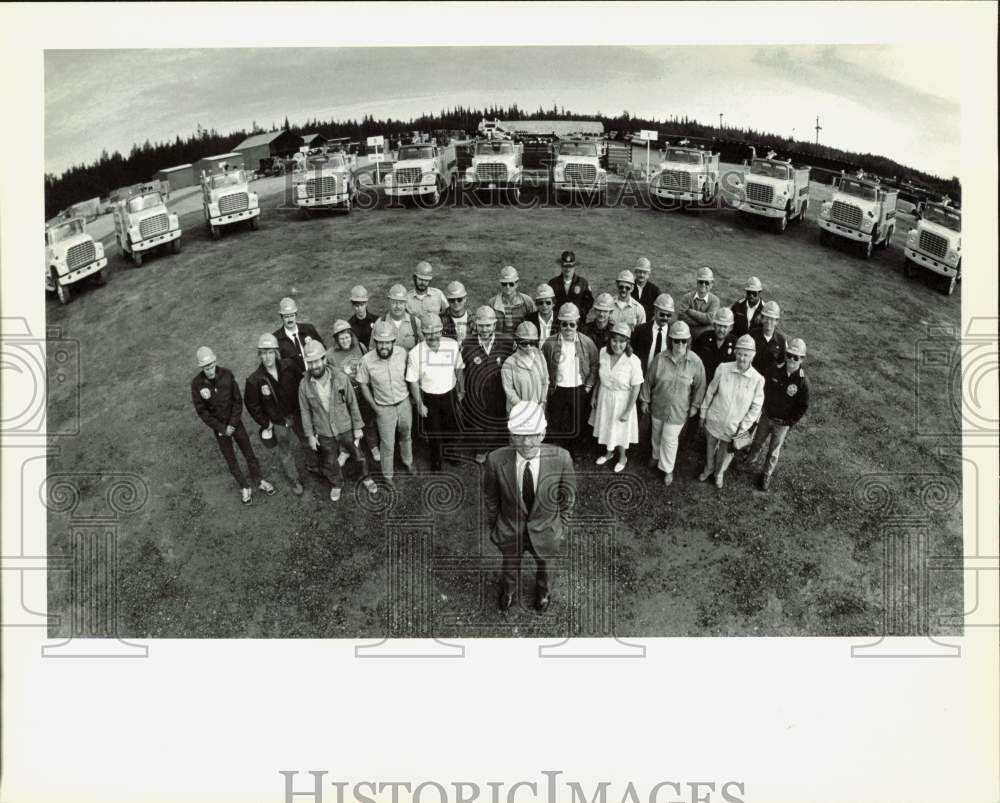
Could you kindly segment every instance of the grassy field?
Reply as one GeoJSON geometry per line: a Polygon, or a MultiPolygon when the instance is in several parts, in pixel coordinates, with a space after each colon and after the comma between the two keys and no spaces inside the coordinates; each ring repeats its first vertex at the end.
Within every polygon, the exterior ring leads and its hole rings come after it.
{"type": "MultiPolygon", "coordinates": [[[[960,327],[959,293],[950,298],[902,275],[902,243],[911,218],[902,216],[893,247],[866,262],[847,248],[822,249],[813,217],[828,188],[813,184],[809,220],[781,235],[739,223],[728,208],[675,213],[611,205],[605,208],[381,208],[302,220],[274,195],[264,198],[260,231],[236,230],[213,243],[199,211],[183,215],[184,251],[131,269],[112,246],[110,284],[82,290],[67,308],[49,301],[47,322],[81,344],[80,436],[60,439],[48,472],[130,473],[149,486],[146,504],[122,520],[117,549],[118,633],[135,637],[285,637],[653,635],[862,635],[882,633],[884,617],[940,632],[934,617],[962,612],[961,574],[924,581],[916,566],[901,565],[884,541],[887,525],[903,520],[924,522],[927,555],[961,555],[961,505],[939,489],[960,487],[960,461],[940,456],[921,419],[941,436],[957,433],[951,373],[916,360],[930,327],[960,327]],[[652,279],[676,298],[692,287],[694,270],[705,263],[716,271],[715,292],[728,304],[739,298],[748,275],[760,276],[767,298],[780,302],[784,334],[806,339],[813,406],[789,438],[769,494],[755,490],[755,473],[733,469],[721,494],[695,477],[702,461],[702,443],[682,443],[675,484],[665,491],[638,450],[622,476],[589,464],[578,465],[580,498],[573,559],[556,574],[553,605],[543,617],[524,606],[501,616],[493,607],[497,551],[480,532],[479,466],[470,459],[429,476],[425,450],[417,444],[418,478],[397,477],[398,493],[370,502],[350,491],[334,506],[319,481],[309,475],[304,498],[291,496],[273,453],[256,450],[280,492],[245,509],[209,432],[192,410],[189,392],[196,346],[208,343],[241,383],[256,365],[256,336],[278,327],[277,301],[288,294],[297,297],[301,316],[329,334],[335,319],[349,316],[348,287],[364,283],[380,313],[388,286],[408,278],[420,258],[434,264],[439,288],[454,278],[466,283],[472,309],[493,293],[499,267],[515,264],[525,291],[556,274],[556,258],[571,247],[595,290],[611,289],[616,271],[647,255],[656,267],[652,279]]],[[[72,550],[67,516],[53,511],[49,519],[49,555],[66,556],[72,550]]],[[[69,613],[72,586],[67,578],[50,575],[49,612],[69,613]]],[[[68,389],[53,385],[49,401],[50,430],[73,414],[68,389]]]]}

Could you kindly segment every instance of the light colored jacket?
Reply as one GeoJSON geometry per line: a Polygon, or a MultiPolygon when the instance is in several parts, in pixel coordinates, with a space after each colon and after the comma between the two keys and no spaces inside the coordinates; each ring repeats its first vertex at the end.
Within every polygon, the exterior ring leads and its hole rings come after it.
{"type": "Polygon", "coordinates": [[[518,349],[505,360],[501,368],[501,379],[506,397],[506,408],[508,413],[518,401],[534,401],[544,405],[548,394],[549,374],[545,359],[537,347],[518,347],[518,349]]]}
{"type": "Polygon", "coordinates": [[[666,351],[661,352],[649,366],[640,395],[641,400],[650,404],[650,413],[652,417],[669,424],[683,424],[688,417],[699,410],[706,391],[705,371],[701,359],[689,349],[680,363],[676,363],[666,351]]]}
{"type": "Polygon", "coordinates": [[[302,379],[299,386],[299,402],[303,431],[307,438],[315,434],[327,437],[334,437],[341,433],[363,428],[363,421],[353,388],[347,375],[326,365],[326,374],[330,379],[330,393],[328,406],[324,405],[311,376],[307,373],[302,379]]]}
{"type": "Polygon", "coordinates": [[[725,440],[731,440],[739,433],[746,432],[760,416],[764,399],[764,378],[752,367],[741,373],[736,362],[720,364],[700,406],[706,417],[706,429],[714,437],[725,440]]]}

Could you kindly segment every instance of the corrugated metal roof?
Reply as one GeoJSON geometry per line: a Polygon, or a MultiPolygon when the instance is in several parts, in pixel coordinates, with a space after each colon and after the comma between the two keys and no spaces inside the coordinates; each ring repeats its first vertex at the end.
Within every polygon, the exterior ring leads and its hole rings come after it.
{"type": "Polygon", "coordinates": [[[238,157],[242,157],[242,154],[237,152],[228,153],[204,157],[198,161],[211,161],[226,158],[238,157]]]}
{"type": "Polygon", "coordinates": [[[190,164],[185,164],[181,165],[167,168],[162,168],[159,172],[171,172],[190,168],[194,165],[190,164]]]}
{"type": "Polygon", "coordinates": [[[543,135],[554,134],[558,136],[568,136],[574,134],[580,134],[599,135],[604,134],[604,128],[602,123],[598,121],[557,121],[532,120],[528,121],[500,121],[500,126],[509,131],[543,135]]]}
{"type": "Polygon", "coordinates": [[[268,132],[251,136],[238,145],[237,148],[240,149],[269,144],[283,134],[283,130],[268,132]]]}

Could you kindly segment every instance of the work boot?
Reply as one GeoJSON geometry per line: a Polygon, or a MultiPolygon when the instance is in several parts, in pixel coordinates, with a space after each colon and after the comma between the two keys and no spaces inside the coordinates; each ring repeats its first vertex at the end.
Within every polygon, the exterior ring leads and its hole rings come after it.
{"type": "Polygon", "coordinates": [[[768,491],[770,486],[771,480],[771,474],[767,472],[763,472],[760,476],[759,485],[761,491],[768,491]]]}
{"type": "Polygon", "coordinates": [[[294,495],[299,496],[303,495],[304,489],[301,483],[297,482],[292,486],[291,490],[294,495]]]}
{"type": "Polygon", "coordinates": [[[241,500],[244,505],[252,505],[252,489],[248,487],[241,489],[241,500]]]}
{"type": "Polygon", "coordinates": [[[673,481],[673,472],[669,473],[666,473],[664,477],[663,482],[665,487],[671,485],[673,481]]]}

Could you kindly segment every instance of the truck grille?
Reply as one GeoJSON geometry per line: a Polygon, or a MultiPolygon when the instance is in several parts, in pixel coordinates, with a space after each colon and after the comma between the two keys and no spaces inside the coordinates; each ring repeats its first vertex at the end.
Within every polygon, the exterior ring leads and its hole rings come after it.
{"type": "Polygon", "coordinates": [[[749,201],[768,205],[772,203],[774,195],[774,188],[770,185],[751,182],[748,182],[746,188],[747,198],[749,201]]]}
{"type": "Polygon", "coordinates": [[[596,169],[593,165],[571,163],[566,165],[564,173],[566,180],[575,184],[591,185],[595,183],[597,174],[596,169]]]}
{"type": "Polygon", "coordinates": [[[688,172],[668,170],[670,171],[663,171],[660,175],[660,186],[666,189],[684,191],[689,191],[691,187],[691,176],[688,172]]]}
{"type": "Polygon", "coordinates": [[[831,210],[831,219],[837,223],[854,228],[859,228],[862,220],[862,211],[859,207],[839,201],[834,201],[831,210]]]}
{"type": "Polygon", "coordinates": [[[419,168],[401,168],[394,171],[395,183],[403,185],[415,185],[420,183],[422,176],[422,170],[419,168]]]}
{"type": "Polygon", "coordinates": [[[248,195],[245,193],[235,193],[223,196],[219,200],[219,208],[221,214],[227,214],[248,209],[248,195]]]}
{"type": "Polygon", "coordinates": [[[925,230],[920,232],[919,241],[919,248],[939,259],[944,259],[948,248],[948,240],[945,238],[925,230]]]}
{"type": "Polygon", "coordinates": [[[139,229],[141,238],[146,239],[168,231],[168,218],[166,214],[159,214],[140,221],[139,229]]]}
{"type": "Polygon", "coordinates": [[[94,261],[96,254],[95,244],[91,241],[76,245],[70,248],[67,253],[67,264],[70,271],[74,270],[94,261]]]}
{"type": "Polygon", "coordinates": [[[332,195],[337,193],[337,180],[335,176],[323,176],[317,179],[309,179],[306,183],[306,191],[308,196],[323,196],[332,195]]]}
{"type": "Polygon", "coordinates": [[[479,181],[506,181],[508,176],[507,169],[507,165],[503,163],[485,163],[476,165],[476,176],[479,181]]]}

